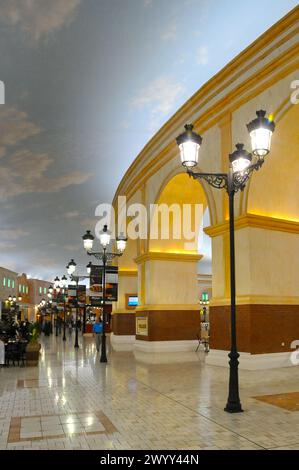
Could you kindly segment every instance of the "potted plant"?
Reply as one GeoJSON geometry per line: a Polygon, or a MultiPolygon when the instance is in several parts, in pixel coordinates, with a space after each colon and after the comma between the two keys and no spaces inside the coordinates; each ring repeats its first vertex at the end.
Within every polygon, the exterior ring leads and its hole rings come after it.
{"type": "Polygon", "coordinates": [[[38,324],[36,323],[31,323],[29,329],[29,343],[27,344],[26,353],[26,362],[27,366],[37,366],[38,364],[39,359],[39,355],[41,347],[40,343],[38,341],[39,335],[39,331],[38,324]]]}

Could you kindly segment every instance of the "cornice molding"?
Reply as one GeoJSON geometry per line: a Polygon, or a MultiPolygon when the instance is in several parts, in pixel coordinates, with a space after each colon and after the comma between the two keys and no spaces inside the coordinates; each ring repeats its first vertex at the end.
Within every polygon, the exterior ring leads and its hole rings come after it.
{"type": "Polygon", "coordinates": [[[140,264],[144,263],[148,261],[168,261],[191,262],[197,262],[202,259],[203,255],[194,253],[177,253],[157,252],[148,252],[150,253],[143,254],[139,256],[135,259],[136,264],[140,264]]]}
{"type": "Polygon", "coordinates": [[[152,304],[148,305],[141,305],[135,308],[136,315],[153,311],[185,311],[200,311],[201,307],[200,304],[152,304]]]}
{"type": "Polygon", "coordinates": [[[132,310],[131,308],[130,310],[123,308],[119,308],[121,309],[116,309],[113,311],[111,313],[112,317],[114,315],[130,315],[134,316],[135,314],[135,309],[132,310]]]}
{"type": "MultiPolygon", "coordinates": [[[[236,297],[236,304],[239,305],[299,305],[299,296],[280,296],[258,295],[243,295],[236,297]]],[[[230,306],[230,298],[214,298],[210,300],[210,307],[226,306],[230,306]]]]}
{"type": "Polygon", "coordinates": [[[119,269],[118,274],[121,277],[137,277],[138,275],[138,270],[128,269],[119,269]]]}
{"type": "MultiPolygon", "coordinates": [[[[248,227],[261,228],[259,229],[278,231],[299,234],[299,222],[295,221],[270,217],[254,214],[249,213],[235,219],[235,230],[237,230],[248,227]]],[[[212,226],[204,228],[204,232],[211,237],[215,237],[220,236],[228,232],[229,228],[229,224],[227,220],[225,222],[212,226]]]]}

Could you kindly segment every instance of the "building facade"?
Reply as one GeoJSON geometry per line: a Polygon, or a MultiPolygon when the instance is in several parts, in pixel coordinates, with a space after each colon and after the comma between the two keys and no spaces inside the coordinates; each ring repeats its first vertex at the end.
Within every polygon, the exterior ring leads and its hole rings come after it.
{"type": "Polygon", "coordinates": [[[48,281],[28,278],[25,273],[19,274],[6,268],[0,267],[0,298],[2,309],[1,311],[5,312],[9,311],[9,304],[6,300],[10,297],[16,297],[16,302],[22,319],[28,318],[29,321],[36,321],[36,316],[37,306],[43,298],[47,300],[48,288],[52,283],[48,281]]]}
{"type": "Polygon", "coordinates": [[[3,267],[0,267],[0,297],[1,315],[10,311],[10,306],[8,300],[9,296],[13,297],[18,295],[18,273],[3,267]]]}

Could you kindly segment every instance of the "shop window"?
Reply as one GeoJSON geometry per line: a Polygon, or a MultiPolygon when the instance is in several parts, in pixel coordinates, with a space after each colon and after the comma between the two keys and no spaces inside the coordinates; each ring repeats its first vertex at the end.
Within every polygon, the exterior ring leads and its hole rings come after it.
{"type": "Polygon", "coordinates": [[[42,295],[42,287],[39,287],[39,295],[42,295]]]}
{"type": "Polygon", "coordinates": [[[4,276],[3,281],[3,286],[6,287],[6,279],[4,276]]]}
{"type": "Polygon", "coordinates": [[[11,281],[9,278],[7,281],[7,287],[10,288],[11,286],[11,281]]]}

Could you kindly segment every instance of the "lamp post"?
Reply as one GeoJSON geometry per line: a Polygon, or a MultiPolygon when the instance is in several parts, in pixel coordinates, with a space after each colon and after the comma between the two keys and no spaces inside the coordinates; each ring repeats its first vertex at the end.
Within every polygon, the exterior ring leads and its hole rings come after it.
{"type": "Polygon", "coordinates": [[[66,341],[66,292],[68,283],[67,278],[64,274],[61,279],[61,285],[63,297],[64,309],[64,314],[63,335],[63,341],[66,341]]]}
{"type": "Polygon", "coordinates": [[[67,266],[67,271],[72,281],[76,283],[76,309],[75,330],[75,342],[74,346],[75,348],[79,348],[78,337],[78,311],[79,307],[78,302],[78,288],[80,280],[89,279],[89,274],[85,275],[75,275],[76,268],[77,264],[75,263],[74,259],[71,259],[67,266]]]}
{"type": "Polygon", "coordinates": [[[106,322],[106,311],[105,307],[106,303],[106,269],[107,263],[116,257],[121,257],[124,251],[125,251],[127,239],[122,232],[116,239],[117,251],[115,252],[108,252],[107,249],[110,243],[111,237],[111,233],[108,229],[107,225],[104,226],[100,233],[100,243],[102,251],[98,252],[96,251],[92,251],[94,241],[94,237],[88,229],[82,238],[83,240],[84,247],[88,255],[93,256],[98,260],[102,261],[103,265],[103,274],[102,278],[103,284],[103,304],[102,302],[103,310],[103,327],[102,334],[101,351],[100,362],[107,363],[106,344],[106,336],[105,332],[106,322]]]}
{"type": "Polygon", "coordinates": [[[59,277],[57,275],[56,278],[54,280],[54,288],[56,300],[56,316],[55,333],[56,338],[58,335],[58,309],[57,304],[58,298],[60,291],[61,287],[60,286],[60,282],[61,282],[59,277]]]}
{"type": "MultiPolygon", "coordinates": [[[[67,278],[64,274],[61,279],[57,276],[54,280],[54,285],[58,300],[58,294],[61,293],[63,297],[64,309],[64,317],[63,324],[64,322],[63,329],[63,341],[66,341],[66,293],[68,281],[67,283],[67,278]]],[[[57,330],[58,332],[57,318],[56,321],[56,333],[57,331],[56,337],[58,334],[57,330]]]]}
{"type": "Polygon", "coordinates": [[[271,142],[271,138],[275,128],[274,122],[266,117],[266,112],[262,110],[256,112],[257,117],[248,124],[247,128],[251,138],[252,154],[246,151],[243,144],[237,144],[234,152],[229,155],[230,164],[228,173],[201,173],[193,172],[192,168],[196,166],[198,162],[199,150],[203,140],[201,136],[193,131],[193,125],[188,123],[185,127],[185,132],[178,136],[176,140],[180,150],[181,162],[186,169],[189,176],[195,179],[203,179],[214,188],[227,190],[229,200],[229,224],[230,246],[230,278],[231,312],[231,347],[229,355],[228,353],[230,370],[229,375],[229,391],[227,403],[224,410],[230,413],[243,412],[239,395],[239,383],[238,376],[239,354],[237,348],[236,313],[236,294],[235,271],[235,245],[234,222],[234,197],[236,192],[244,190],[252,172],[261,168],[267,155],[270,151],[271,142]]]}

